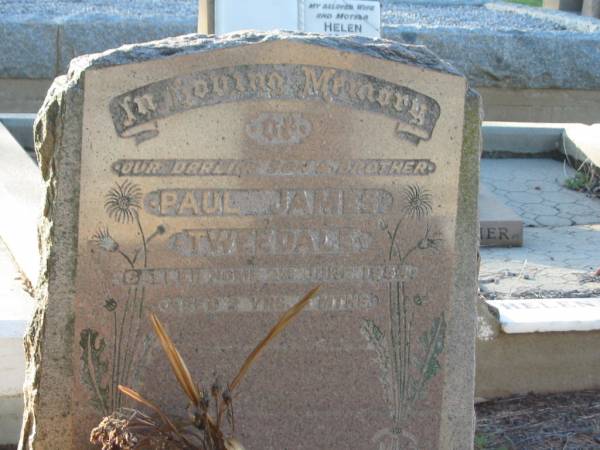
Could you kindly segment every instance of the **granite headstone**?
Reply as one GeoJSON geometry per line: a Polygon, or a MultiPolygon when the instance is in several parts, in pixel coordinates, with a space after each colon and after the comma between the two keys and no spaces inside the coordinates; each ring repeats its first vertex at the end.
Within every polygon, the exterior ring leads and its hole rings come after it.
{"type": "Polygon", "coordinates": [[[248,449],[468,449],[473,445],[473,412],[478,178],[480,147],[480,102],[461,76],[423,47],[362,38],[271,33],[212,36],[188,35],[75,59],[68,74],[54,82],[36,124],[36,146],[46,187],[46,207],[40,228],[43,266],[39,305],[26,340],[28,365],[22,449],[87,449],[89,432],[112,409],[130,405],[115,387],[119,384],[131,386],[171,413],[184,414],[185,401],[146,319],[151,311],[161,318],[198,381],[209,384],[215,373],[229,381],[248,353],[285,309],[316,284],[322,288],[309,307],[269,348],[249,373],[236,400],[236,435],[248,449]]]}

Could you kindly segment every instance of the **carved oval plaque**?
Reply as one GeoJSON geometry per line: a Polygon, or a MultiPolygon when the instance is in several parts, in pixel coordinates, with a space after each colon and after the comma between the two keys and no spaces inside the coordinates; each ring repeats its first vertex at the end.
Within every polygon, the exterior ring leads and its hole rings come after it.
{"type": "Polygon", "coordinates": [[[278,145],[299,144],[312,132],[312,124],[300,113],[286,113],[269,112],[262,113],[256,118],[248,123],[246,127],[246,132],[249,137],[258,143],[264,145],[278,145]]]}

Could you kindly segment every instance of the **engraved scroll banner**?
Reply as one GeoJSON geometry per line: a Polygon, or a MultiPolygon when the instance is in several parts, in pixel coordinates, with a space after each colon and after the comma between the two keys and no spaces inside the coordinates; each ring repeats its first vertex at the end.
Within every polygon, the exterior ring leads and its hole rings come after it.
{"type": "Polygon", "coordinates": [[[150,126],[152,122],[184,111],[218,104],[254,100],[315,100],[333,103],[342,106],[382,114],[396,120],[395,131],[398,137],[416,144],[430,139],[440,114],[440,106],[434,99],[407,88],[370,75],[326,67],[282,64],[278,65],[248,65],[197,72],[152,83],[115,97],[110,103],[110,110],[117,133],[122,137],[134,137],[138,143],[157,136],[158,130],[150,126]]]}

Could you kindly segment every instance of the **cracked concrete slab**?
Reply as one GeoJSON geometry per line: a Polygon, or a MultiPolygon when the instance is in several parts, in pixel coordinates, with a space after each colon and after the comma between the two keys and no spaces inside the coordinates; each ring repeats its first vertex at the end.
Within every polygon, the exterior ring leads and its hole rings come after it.
{"type": "Polygon", "coordinates": [[[549,159],[483,159],[481,166],[481,183],[498,197],[505,205],[511,208],[522,217],[526,226],[535,227],[562,227],[574,225],[600,224],[600,199],[564,187],[564,181],[576,173],[572,168],[561,162],[549,159]]]}
{"type": "Polygon", "coordinates": [[[520,248],[481,248],[480,283],[484,296],[489,299],[559,297],[591,297],[600,295],[600,276],[593,275],[600,266],[600,225],[582,225],[559,228],[525,228],[524,233],[525,246],[520,248]]]}
{"type": "Polygon", "coordinates": [[[481,166],[481,184],[495,194],[498,199],[522,217],[526,225],[524,232],[524,246],[520,248],[481,248],[480,285],[484,296],[489,299],[564,297],[591,297],[600,295],[600,276],[595,275],[600,267],[600,199],[564,187],[564,181],[576,172],[564,163],[549,159],[483,159],[481,166]]]}

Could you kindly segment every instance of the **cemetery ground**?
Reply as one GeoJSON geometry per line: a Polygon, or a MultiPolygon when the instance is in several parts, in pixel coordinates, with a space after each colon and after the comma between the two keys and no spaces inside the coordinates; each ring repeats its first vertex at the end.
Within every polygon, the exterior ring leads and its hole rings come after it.
{"type": "MultiPolygon", "coordinates": [[[[481,186],[491,192],[500,203],[514,211],[524,221],[523,246],[510,248],[481,248],[480,290],[483,299],[519,299],[535,302],[543,298],[592,298],[600,296],[600,279],[598,271],[599,242],[596,236],[600,228],[600,200],[595,192],[596,184],[584,175],[574,170],[565,158],[555,153],[555,158],[482,159],[481,186]]],[[[475,449],[600,449],[600,392],[593,389],[574,392],[552,393],[527,393],[481,402],[476,405],[477,417],[475,449]]],[[[553,377],[550,368],[543,376],[553,377]]]]}
{"type": "Polygon", "coordinates": [[[528,450],[567,449],[571,450],[596,449],[600,447],[600,391],[581,391],[577,392],[541,395],[533,394],[516,396],[483,403],[476,406],[477,416],[477,426],[475,445],[475,450],[528,450]]]}

